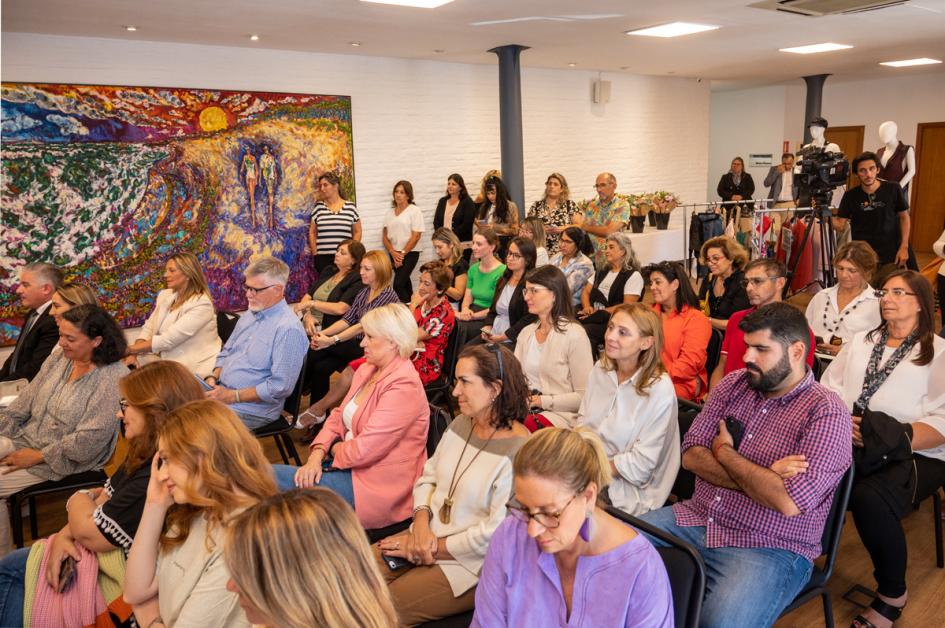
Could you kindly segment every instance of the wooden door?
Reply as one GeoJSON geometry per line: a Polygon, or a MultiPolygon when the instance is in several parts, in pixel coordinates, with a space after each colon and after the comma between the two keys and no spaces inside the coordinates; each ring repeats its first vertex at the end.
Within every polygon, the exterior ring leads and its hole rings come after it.
{"type": "Polygon", "coordinates": [[[931,245],[938,237],[945,226],[945,179],[942,175],[945,171],[945,122],[918,123],[917,132],[916,159],[916,174],[911,183],[911,214],[912,224],[910,240],[916,252],[931,252],[931,245]]]}
{"type": "Polygon", "coordinates": [[[863,152],[863,148],[865,127],[862,125],[858,126],[830,127],[826,129],[825,136],[828,143],[836,143],[840,148],[846,158],[851,164],[850,174],[847,185],[847,190],[859,184],[859,179],[852,170],[852,162],[855,157],[863,152]]]}

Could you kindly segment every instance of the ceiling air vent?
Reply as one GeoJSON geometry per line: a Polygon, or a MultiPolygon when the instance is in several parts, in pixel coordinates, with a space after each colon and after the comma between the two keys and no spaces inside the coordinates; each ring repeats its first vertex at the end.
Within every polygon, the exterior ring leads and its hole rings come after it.
{"type": "Polygon", "coordinates": [[[818,17],[830,15],[866,12],[905,4],[909,0],[764,0],[748,5],[750,7],[784,12],[811,17],[818,17]]]}

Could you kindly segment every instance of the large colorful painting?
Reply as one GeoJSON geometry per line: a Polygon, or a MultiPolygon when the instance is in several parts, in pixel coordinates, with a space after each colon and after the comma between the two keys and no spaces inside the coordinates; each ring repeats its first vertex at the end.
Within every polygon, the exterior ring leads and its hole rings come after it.
{"type": "Polygon", "coordinates": [[[15,292],[19,267],[31,261],[48,261],[64,267],[68,278],[82,281],[97,289],[105,306],[127,327],[141,324],[151,309],[154,296],[163,286],[163,262],[174,251],[190,251],[199,256],[218,310],[245,309],[242,270],[254,254],[273,254],[291,266],[289,298],[297,301],[314,276],[306,236],[317,176],[322,171],[336,171],[347,199],[355,197],[350,97],[170,88],[2,83],[2,231],[0,235],[0,345],[14,342],[22,315],[15,292]]]}

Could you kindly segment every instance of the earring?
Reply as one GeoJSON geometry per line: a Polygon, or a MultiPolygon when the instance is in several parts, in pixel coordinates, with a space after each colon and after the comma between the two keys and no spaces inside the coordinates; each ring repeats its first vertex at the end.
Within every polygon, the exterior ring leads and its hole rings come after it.
{"type": "Polygon", "coordinates": [[[586,514],[586,518],[579,531],[580,538],[588,543],[593,532],[593,511],[588,511],[586,514]]]}

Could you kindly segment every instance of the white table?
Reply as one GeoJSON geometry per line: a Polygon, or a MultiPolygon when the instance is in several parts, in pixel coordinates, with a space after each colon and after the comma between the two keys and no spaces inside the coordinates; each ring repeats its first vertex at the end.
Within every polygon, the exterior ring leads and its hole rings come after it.
{"type": "Polygon", "coordinates": [[[663,261],[673,261],[686,259],[686,252],[684,247],[683,230],[678,227],[665,230],[658,230],[654,227],[647,225],[642,233],[626,232],[631,238],[633,248],[638,260],[642,266],[663,261]]]}

